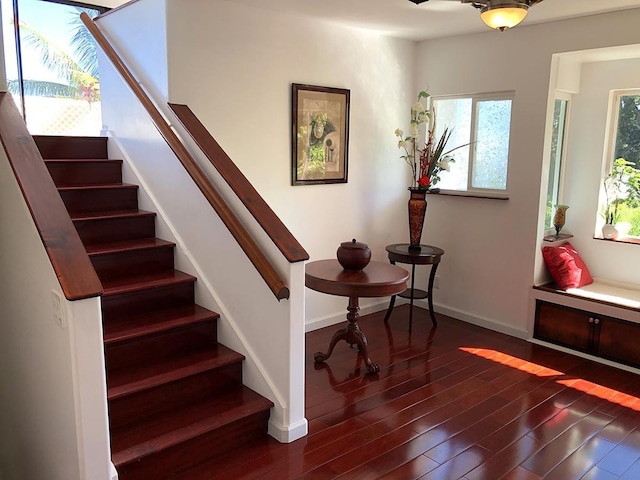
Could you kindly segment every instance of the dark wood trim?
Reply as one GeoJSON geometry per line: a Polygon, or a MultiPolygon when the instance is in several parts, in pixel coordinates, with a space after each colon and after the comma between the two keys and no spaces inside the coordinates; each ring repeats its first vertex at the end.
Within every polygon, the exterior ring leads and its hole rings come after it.
{"type": "Polygon", "coordinates": [[[168,103],[169,106],[199,147],[249,211],[289,262],[293,263],[308,260],[309,255],[251,184],[240,170],[187,105],[168,103]]]}
{"type": "Polygon", "coordinates": [[[80,17],[87,28],[146,110],[154,124],[167,143],[221,219],[267,284],[278,300],[289,297],[289,290],[273,266],[229,207],[183,144],[165,120],[151,100],[94,22],[86,13],[82,13],[80,17]]]}
{"type": "Polygon", "coordinates": [[[99,11],[101,14],[111,10],[107,7],[87,3],[70,0],[43,0],[51,3],[55,3],[63,5],[75,7],[86,8],[99,11]]]}
{"type": "Polygon", "coordinates": [[[83,245],[32,137],[29,133],[11,95],[6,92],[0,92],[0,136],[5,151],[48,255],[64,294],[68,300],[78,300],[102,295],[102,286],[83,245]]]}

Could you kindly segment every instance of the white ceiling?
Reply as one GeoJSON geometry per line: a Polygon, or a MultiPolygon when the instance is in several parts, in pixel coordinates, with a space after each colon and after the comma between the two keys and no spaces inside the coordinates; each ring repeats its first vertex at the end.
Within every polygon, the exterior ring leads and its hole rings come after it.
{"type": "MultiPolygon", "coordinates": [[[[487,27],[480,20],[478,11],[468,4],[463,4],[458,0],[431,0],[418,6],[407,0],[225,0],[238,4],[295,15],[308,16],[334,23],[376,30],[393,36],[415,40],[419,40],[485,31],[487,27]]],[[[640,7],[640,0],[544,0],[543,2],[530,8],[527,16],[522,25],[546,22],[561,19],[640,7]]],[[[113,7],[127,2],[120,0],[99,0],[93,3],[113,7]]]]}

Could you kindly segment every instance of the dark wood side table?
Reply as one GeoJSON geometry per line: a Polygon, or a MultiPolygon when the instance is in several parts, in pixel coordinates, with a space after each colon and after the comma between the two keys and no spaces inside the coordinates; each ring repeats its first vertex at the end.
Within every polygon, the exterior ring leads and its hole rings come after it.
{"type": "MultiPolygon", "coordinates": [[[[412,330],[413,304],[415,299],[421,299],[428,298],[428,302],[431,320],[434,326],[438,326],[433,307],[433,301],[432,292],[437,269],[444,251],[438,247],[427,245],[421,245],[419,250],[409,249],[409,244],[393,244],[385,247],[391,264],[395,265],[396,262],[407,264],[411,264],[411,287],[398,295],[403,298],[410,298],[409,332],[412,330]],[[432,265],[429,278],[428,291],[417,289],[414,288],[415,280],[415,265],[432,265]]],[[[396,295],[393,295],[383,322],[387,322],[391,315],[395,302],[396,295]]]]}
{"type": "Polygon", "coordinates": [[[363,357],[368,372],[373,373],[380,371],[380,366],[369,359],[366,337],[358,326],[360,297],[377,297],[395,295],[405,290],[408,277],[408,272],[402,268],[380,262],[372,261],[362,271],[352,271],[344,270],[337,260],[330,259],[312,262],[307,264],[305,270],[305,285],[313,290],[332,295],[345,296],[349,298],[347,318],[347,325],[335,332],[331,339],[327,353],[317,352],[314,357],[315,361],[319,363],[325,361],[330,357],[337,342],[344,339],[351,346],[356,344],[363,357]]]}

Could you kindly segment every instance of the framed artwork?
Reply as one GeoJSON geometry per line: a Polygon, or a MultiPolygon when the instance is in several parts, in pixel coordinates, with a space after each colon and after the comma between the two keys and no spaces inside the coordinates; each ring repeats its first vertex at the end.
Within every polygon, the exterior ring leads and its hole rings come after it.
{"type": "Polygon", "coordinates": [[[292,185],[328,184],[333,183],[347,183],[348,159],[348,141],[350,90],[344,89],[306,85],[293,83],[292,88],[292,185]]]}

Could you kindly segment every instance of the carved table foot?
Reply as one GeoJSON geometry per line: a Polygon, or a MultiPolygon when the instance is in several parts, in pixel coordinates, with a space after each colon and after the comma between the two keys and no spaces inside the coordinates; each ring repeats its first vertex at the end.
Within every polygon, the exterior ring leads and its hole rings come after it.
{"type": "Polygon", "coordinates": [[[315,363],[320,363],[326,361],[331,355],[337,342],[344,339],[350,346],[357,345],[359,353],[362,354],[366,367],[369,373],[376,373],[380,371],[380,366],[372,361],[369,357],[368,352],[368,343],[366,337],[359,328],[357,321],[359,317],[358,297],[350,297],[349,302],[347,318],[347,325],[335,332],[331,339],[327,353],[317,352],[314,356],[315,363]]]}
{"type": "Polygon", "coordinates": [[[348,327],[343,327],[334,333],[330,342],[329,347],[326,353],[318,352],[314,355],[314,359],[316,363],[320,363],[326,361],[331,355],[337,342],[341,340],[348,341],[349,335],[348,327]]]}
{"type": "Polygon", "coordinates": [[[372,362],[370,359],[366,359],[365,362],[366,368],[367,366],[368,373],[378,373],[380,370],[380,366],[376,363],[372,362]]]}

